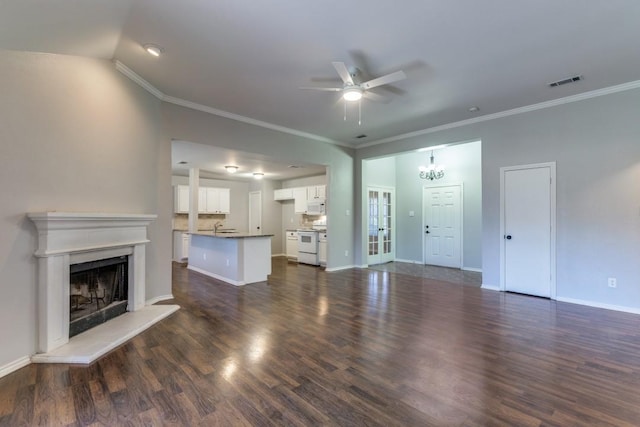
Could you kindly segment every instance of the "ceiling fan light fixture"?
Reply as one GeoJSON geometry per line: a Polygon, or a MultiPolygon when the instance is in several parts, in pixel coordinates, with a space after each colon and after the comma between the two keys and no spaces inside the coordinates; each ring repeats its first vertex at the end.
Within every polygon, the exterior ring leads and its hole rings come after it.
{"type": "Polygon", "coordinates": [[[253,174],[254,179],[258,180],[263,179],[264,175],[264,173],[256,172],[254,173],[253,174]]]}
{"type": "Polygon", "coordinates": [[[363,93],[362,89],[355,87],[354,88],[350,88],[346,89],[343,93],[343,97],[345,101],[357,101],[361,99],[363,95],[363,93]]]}
{"type": "Polygon", "coordinates": [[[224,167],[228,173],[234,173],[238,171],[239,167],[237,166],[232,165],[228,165],[224,167]]]}

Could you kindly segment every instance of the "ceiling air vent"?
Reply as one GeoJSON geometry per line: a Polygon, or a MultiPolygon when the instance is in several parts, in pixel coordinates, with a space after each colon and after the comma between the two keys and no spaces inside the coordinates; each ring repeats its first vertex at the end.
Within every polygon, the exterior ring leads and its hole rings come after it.
{"type": "Polygon", "coordinates": [[[362,139],[367,137],[367,135],[363,134],[359,134],[361,135],[358,135],[354,138],[358,139],[362,139]]]}
{"type": "Polygon", "coordinates": [[[556,81],[549,84],[549,87],[556,87],[576,82],[583,80],[582,76],[578,75],[578,76],[571,77],[556,81]]]}

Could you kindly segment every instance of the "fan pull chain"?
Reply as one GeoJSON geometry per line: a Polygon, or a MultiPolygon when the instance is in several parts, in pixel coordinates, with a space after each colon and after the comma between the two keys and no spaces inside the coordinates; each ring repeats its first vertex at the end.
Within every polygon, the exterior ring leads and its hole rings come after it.
{"type": "Polygon", "coordinates": [[[359,117],[358,124],[360,127],[361,123],[361,102],[362,101],[358,100],[359,117]]]}
{"type": "Polygon", "coordinates": [[[344,121],[348,120],[347,119],[347,102],[348,101],[344,100],[344,121]]]}

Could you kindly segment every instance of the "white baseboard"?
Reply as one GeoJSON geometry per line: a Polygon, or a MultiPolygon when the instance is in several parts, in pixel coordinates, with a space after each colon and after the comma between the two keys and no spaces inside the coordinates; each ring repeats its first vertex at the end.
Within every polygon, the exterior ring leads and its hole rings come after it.
{"type": "Polygon", "coordinates": [[[394,262],[408,263],[413,264],[424,264],[420,261],[413,260],[397,259],[398,258],[394,259],[394,262]]]}
{"type": "Polygon", "coordinates": [[[279,254],[272,254],[272,258],[279,257],[283,257],[287,255],[285,253],[281,253],[279,254]]]}
{"type": "Polygon", "coordinates": [[[469,267],[463,267],[460,269],[466,271],[482,273],[482,269],[469,267]]]}
{"type": "Polygon", "coordinates": [[[325,271],[328,272],[332,272],[349,269],[356,268],[354,265],[348,265],[344,266],[328,268],[325,268],[325,271]]]}
{"type": "Polygon", "coordinates": [[[0,378],[1,378],[17,370],[30,364],[31,360],[29,356],[25,356],[18,359],[3,366],[0,366],[0,378]]]}
{"type": "Polygon", "coordinates": [[[367,264],[361,264],[363,265],[355,266],[355,268],[366,269],[364,268],[369,268],[369,265],[367,264]]]}
{"type": "Polygon", "coordinates": [[[171,294],[167,294],[169,295],[164,295],[155,297],[150,299],[145,302],[145,305],[152,305],[156,303],[161,301],[170,300],[174,298],[175,297],[171,294]]]}
{"type": "Polygon", "coordinates": [[[587,306],[629,313],[636,314],[640,314],[640,309],[638,308],[623,306],[609,304],[596,302],[587,300],[574,299],[572,298],[556,297],[556,301],[582,305],[587,306]]]}
{"type": "Polygon", "coordinates": [[[499,291],[501,290],[499,286],[484,284],[482,284],[481,287],[481,289],[491,290],[495,291],[499,291]]]}

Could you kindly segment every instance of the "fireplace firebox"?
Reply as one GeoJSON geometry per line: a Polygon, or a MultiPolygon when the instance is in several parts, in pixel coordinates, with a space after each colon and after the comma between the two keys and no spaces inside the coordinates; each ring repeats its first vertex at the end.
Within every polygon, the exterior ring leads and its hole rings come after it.
{"type": "Polygon", "coordinates": [[[70,265],[70,311],[69,338],[127,312],[128,284],[128,255],[110,258],[70,265]]]}

